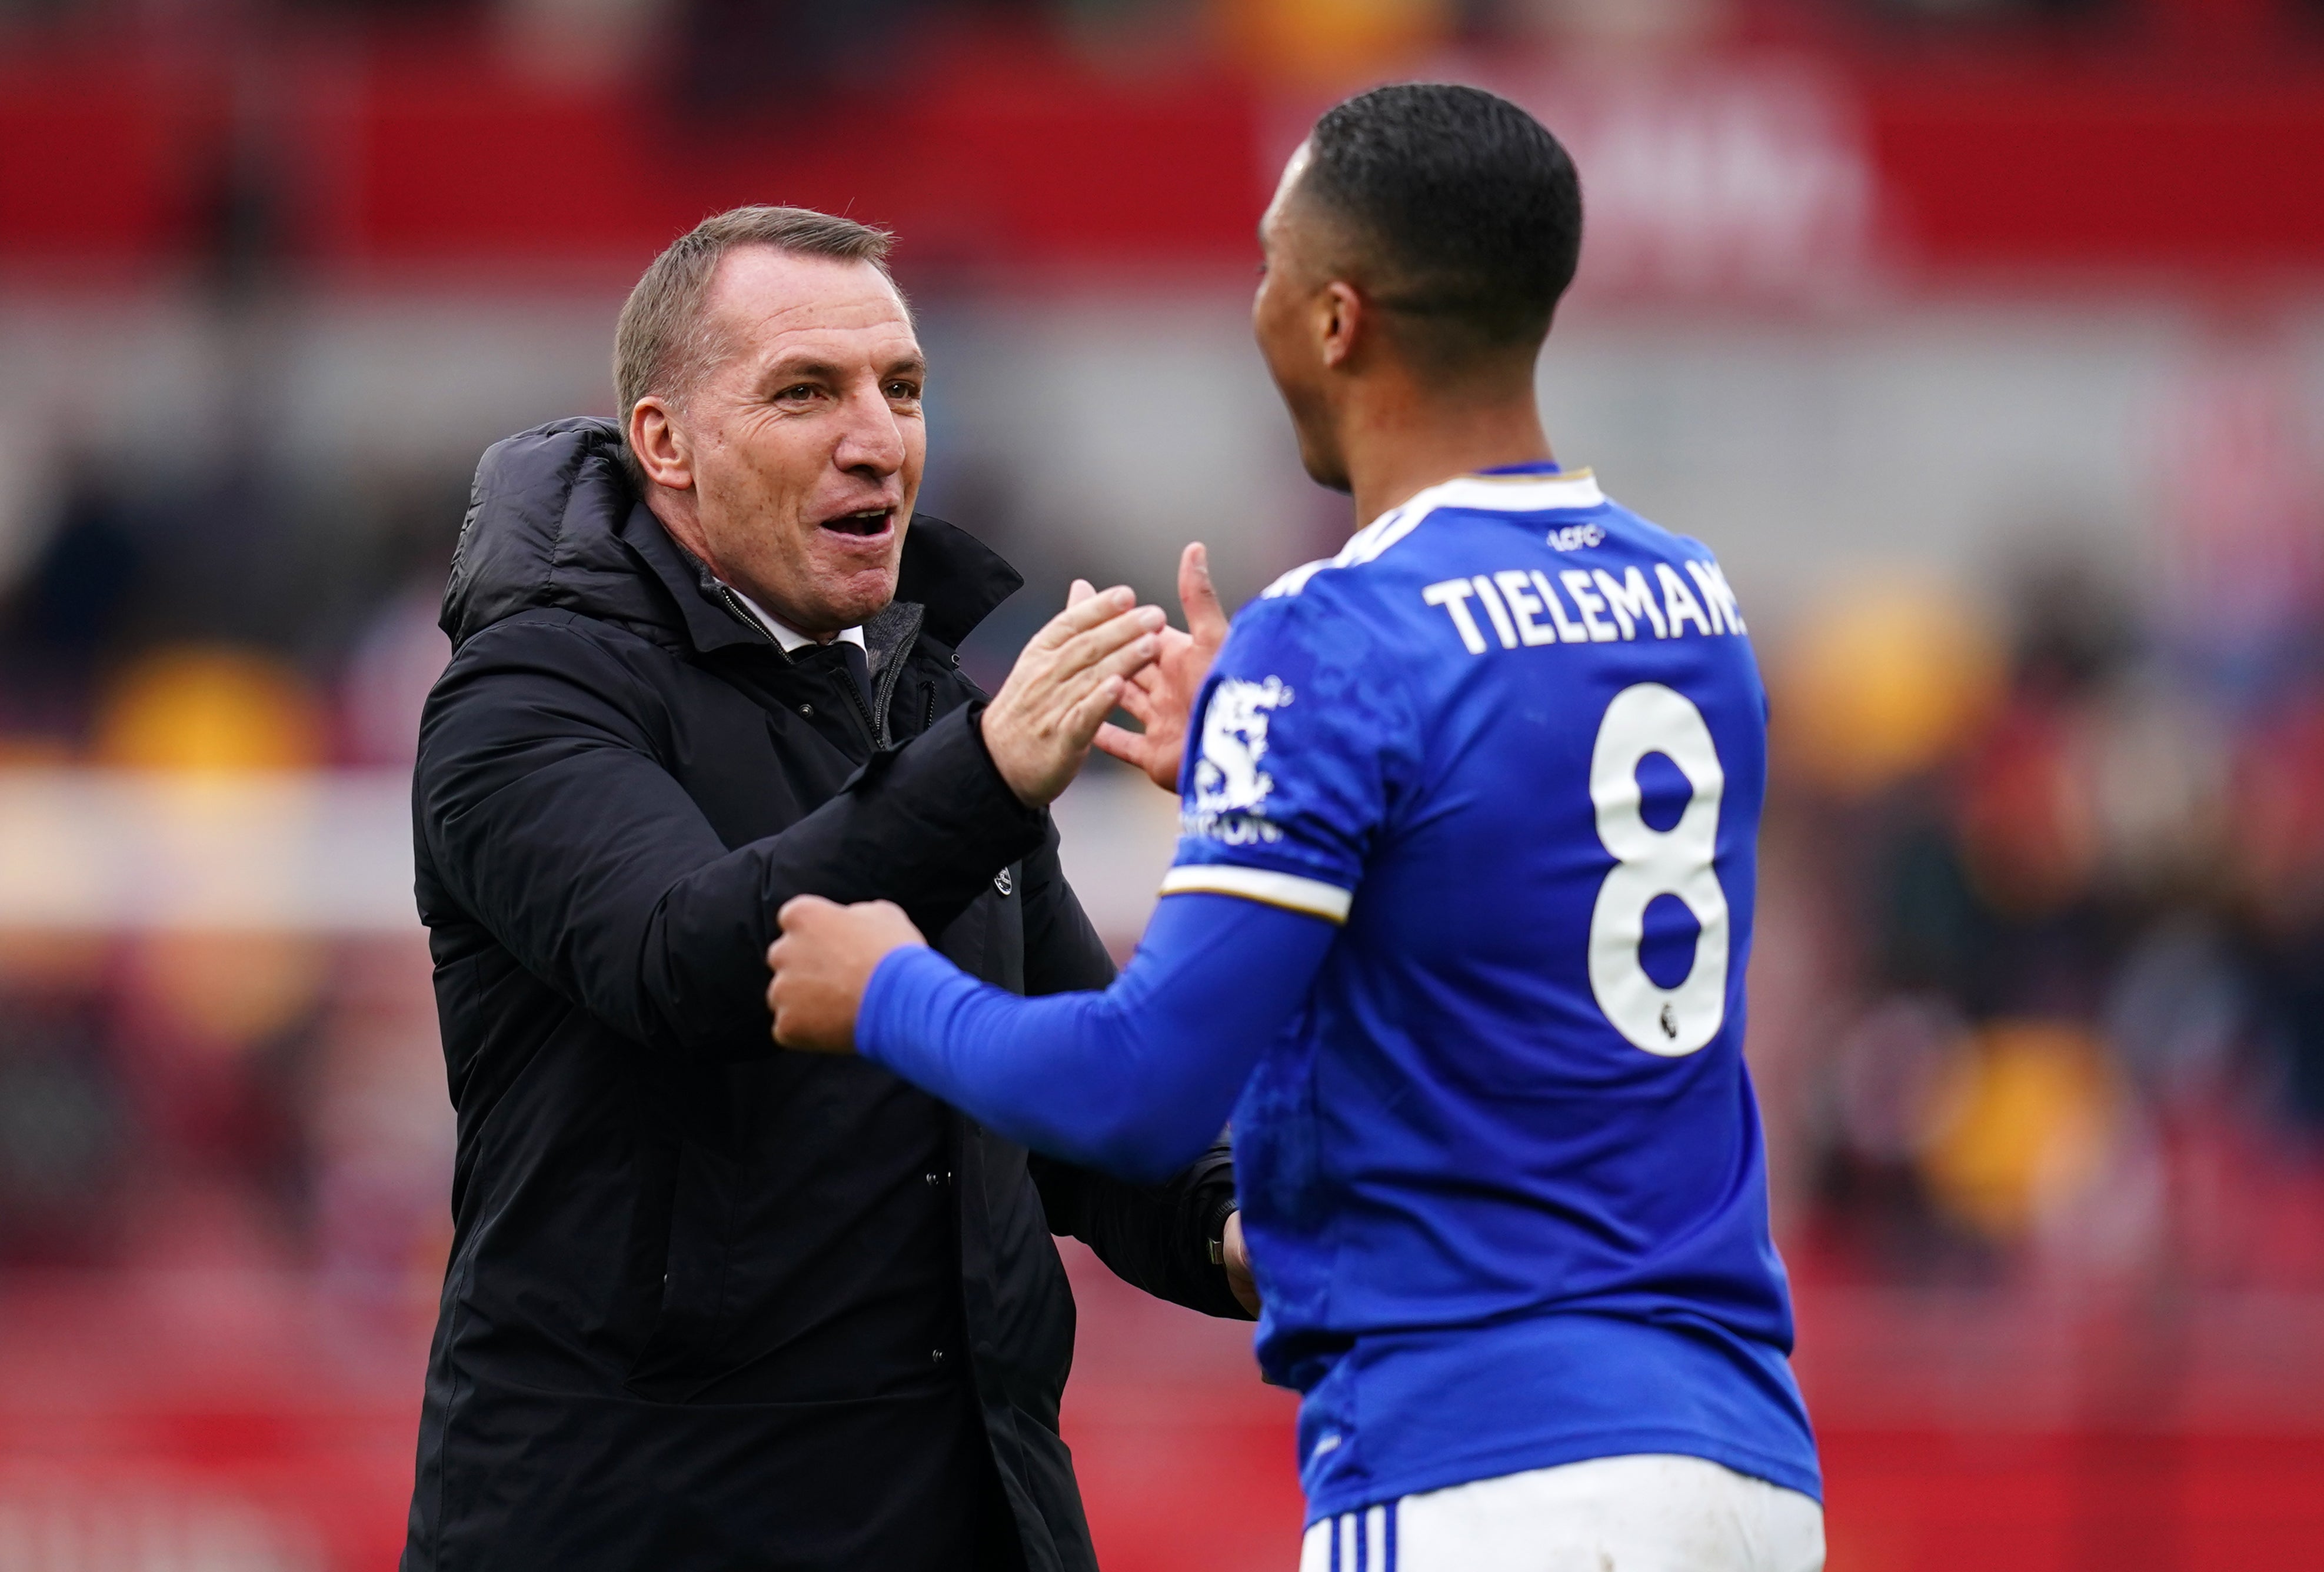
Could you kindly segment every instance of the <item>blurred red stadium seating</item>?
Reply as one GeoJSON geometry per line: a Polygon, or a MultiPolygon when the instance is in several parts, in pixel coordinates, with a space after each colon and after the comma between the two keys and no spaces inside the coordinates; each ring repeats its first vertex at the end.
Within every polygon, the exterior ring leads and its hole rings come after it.
{"type": "MultiPolygon", "coordinates": [[[[1059,51],[966,51],[927,63],[907,92],[851,105],[843,87],[826,113],[689,121],[640,81],[558,82],[525,75],[466,32],[396,40],[337,39],[277,52],[258,106],[226,63],[78,46],[19,47],[0,68],[0,269],[88,278],[169,270],[203,251],[222,186],[257,133],[281,193],[277,222],[289,253],[330,275],[476,271],[621,280],[702,214],[741,201],[779,199],[839,208],[900,229],[914,265],[1214,267],[1244,263],[1278,148],[1262,143],[1282,105],[1220,66],[1195,66],[1125,82],[1059,51]]],[[[1883,209],[1909,261],[1941,276],[2003,267],[2259,277],[2324,268],[2324,67],[2207,75],[2159,56],[2127,66],[1933,69],[1832,61],[1877,174],[1883,209]]]]}

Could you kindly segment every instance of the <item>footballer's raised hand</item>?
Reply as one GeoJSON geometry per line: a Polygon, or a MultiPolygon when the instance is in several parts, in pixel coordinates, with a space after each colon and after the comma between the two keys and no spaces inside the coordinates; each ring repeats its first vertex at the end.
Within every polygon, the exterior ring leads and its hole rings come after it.
{"type": "Polygon", "coordinates": [[[772,975],[766,997],[773,1017],[772,1037],[782,1047],[825,1053],[849,1053],[854,1051],[854,1025],[865,988],[881,961],[898,948],[926,945],[926,939],[899,907],[885,900],[844,906],[816,896],[798,896],[785,903],[777,915],[781,934],[766,955],[772,975]]]}
{"type": "Polygon", "coordinates": [[[1003,686],[981,716],[983,741],[997,768],[1019,800],[1035,808],[1050,803],[1077,774],[1104,719],[1120,701],[1131,677],[1156,658],[1167,619],[1158,607],[1138,605],[1127,586],[1093,593],[1085,582],[1076,580],[1067,606],[1028,642],[1003,686]]]}
{"type": "Polygon", "coordinates": [[[1154,661],[1130,676],[1120,703],[1144,729],[1136,732],[1109,723],[1100,728],[1093,740],[1099,749],[1140,769],[1161,788],[1176,793],[1192,706],[1230,627],[1212,584],[1204,545],[1196,541],[1184,548],[1179,567],[1178,590],[1187,630],[1164,629],[1154,661]]]}

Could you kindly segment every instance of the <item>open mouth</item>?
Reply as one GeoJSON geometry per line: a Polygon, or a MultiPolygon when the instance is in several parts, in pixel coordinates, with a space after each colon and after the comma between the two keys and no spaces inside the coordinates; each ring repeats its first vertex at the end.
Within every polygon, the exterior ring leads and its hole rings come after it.
{"type": "Polygon", "coordinates": [[[883,508],[856,511],[824,520],[821,528],[839,533],[860,537],[873,537],[885,533],[890,527],[892,518],[892,509],[883,508]]]}

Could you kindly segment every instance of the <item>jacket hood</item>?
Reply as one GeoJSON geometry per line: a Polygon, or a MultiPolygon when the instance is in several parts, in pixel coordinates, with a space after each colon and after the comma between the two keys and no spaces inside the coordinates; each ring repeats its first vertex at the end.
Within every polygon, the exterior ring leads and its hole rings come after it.
{"type": "MultiPolygon", "coordinates": [[[[478,631],[522,611],[538,607],[566,610],[624,626],[660,643],[706,651],[733,644],[762,644],[765,636],[728,610],[714,575],[670,537],[636,494],[621,463],[622,437],[612,420],[568,417],[493,443],[479,462],[438,621],[456,648],[478,631]]],[[[915,513],[906,535],[897,602],[923,607],[925,632],[954,647],[1023,583],[1021,575],[967,533],[929,515],[915,513]]]]}

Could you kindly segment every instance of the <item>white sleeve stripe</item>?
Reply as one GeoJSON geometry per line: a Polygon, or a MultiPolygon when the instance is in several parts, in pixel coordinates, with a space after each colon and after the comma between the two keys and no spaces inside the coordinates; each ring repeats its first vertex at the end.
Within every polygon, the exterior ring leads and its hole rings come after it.
{"type": "Polygon", "coordinates": [[[1352,892],[1317,879],[1272,871],[1235,866],[1194,864],[1174,867],[1165,875],[1160,894],[1210,893],[1233,896],[1323,918],[1335,924],[1344,924],[1352,904],[1352,892]]]}

